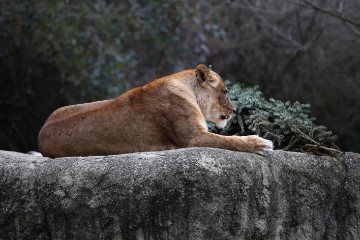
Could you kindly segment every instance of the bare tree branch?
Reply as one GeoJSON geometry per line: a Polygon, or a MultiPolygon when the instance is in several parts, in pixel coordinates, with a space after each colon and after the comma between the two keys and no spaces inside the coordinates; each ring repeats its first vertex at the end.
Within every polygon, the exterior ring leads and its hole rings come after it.
{"type": "MultiPolygon", "coordinates": [[[[305,50],[308,46],[306,46],[301,43],[292,37],[291,34],[285,32],[280,29],[277,25],[270,22],[264,15],[265,14],[258,14],[261,13],[267,13],[273,11],[269,9],[260,9],[262,8],[252,6],[248,1],[244,1],[243,4],[238,4],[238,8],[246,9],[254,13],[254,17],[259,20],[264,24],[275,34],[279,37],[278,42],[280,42],[280,39],[283,40],[282,43],[296,48],[297,49],[305,50]]],[[[272,12],[281,15],[285,15],[285,13],[276,12],[272,12]]],[[[296,12],[296,10],[286,10],[288,11],[292,11],[296,12]]]]}
{"type": "Polygon", "coordinates": [[[320,11],[335,17],[340,19],[345,22],[351,24],[355,26],[360,27],[360,22],[354,20],[350,18],[345,16],[339,12],[335,11],[336,10],[326,9],[321,7],[313,3],[308,0],[301,0],[304,2],[308,5],[312,7],[314,9],[318,11],[320,11]]]}
{"type": "Polygon", "coordinates": [[[347,25],[352,29],[354,33],[360,37],[360,32],[354,25],[347,22],[347,25]]]}
{"type": "Polygon", "coordinates": [[[343,7],[344,3],[344,0],[342,0],[340,2],[339,1],[338,12],[342,12],[343,7]]]}

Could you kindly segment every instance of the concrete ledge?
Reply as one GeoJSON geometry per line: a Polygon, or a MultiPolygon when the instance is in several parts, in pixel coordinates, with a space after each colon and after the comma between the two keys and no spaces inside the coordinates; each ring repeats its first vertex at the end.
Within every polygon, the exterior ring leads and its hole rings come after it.
{"type": "Polygon", "coordinates": [[[5,239],[261,239],[360,239],[360,154],[348,153],[341,159],[280,151],[274,151],[266,156],[208,148],[193,148],[159,152],[141,153],[111,156],[65,158],[51,159],[12,152],[0,151],[0,236],[5,239]]]}

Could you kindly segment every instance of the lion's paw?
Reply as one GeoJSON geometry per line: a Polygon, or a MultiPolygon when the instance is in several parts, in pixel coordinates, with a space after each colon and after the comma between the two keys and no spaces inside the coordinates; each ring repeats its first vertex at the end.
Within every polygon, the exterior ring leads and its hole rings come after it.
{"type": "Polygon", "coordinates": [[[272,141],[262,138],[256,135],[249,135],[251,136],[247,136],[246,142],[249,150],[251,152],[259,153],[263,153],[266,151],[272,151],[273,149],[273,145],[272,141]]]}

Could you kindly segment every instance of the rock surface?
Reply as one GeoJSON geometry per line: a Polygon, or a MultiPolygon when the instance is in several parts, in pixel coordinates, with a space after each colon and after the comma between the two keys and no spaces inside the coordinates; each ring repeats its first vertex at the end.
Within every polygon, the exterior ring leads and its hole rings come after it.
{"type": "Polygon", "coordinates": [[[113,156],[82,157],[51,159],[12,152],[0,151],[0,233],[1,239],[159,239],[230,239],[360,239],[360,154],[348,153],[341,159],[280,151],[275,151],[263,156],[253,154],[206,148],[193,148],[159,152],[129,154],[113,156]]]}

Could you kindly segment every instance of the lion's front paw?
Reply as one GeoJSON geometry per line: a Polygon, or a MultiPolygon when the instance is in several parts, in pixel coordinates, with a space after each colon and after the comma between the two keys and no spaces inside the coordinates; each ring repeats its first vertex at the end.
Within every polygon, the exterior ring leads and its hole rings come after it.
{"type": "Polygon", "coordinates": [[[251,136],[246,136],[246,143],[249,152],[262,153],[266,151],[272,151],[273,149],[273,145],[272,141],[262,138],[256,135],[249,135],[251,136]]]}

